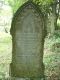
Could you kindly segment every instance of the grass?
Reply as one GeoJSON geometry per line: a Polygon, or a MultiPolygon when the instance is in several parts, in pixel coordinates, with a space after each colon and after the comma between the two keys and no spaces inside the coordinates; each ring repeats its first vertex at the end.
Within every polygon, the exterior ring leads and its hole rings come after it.
{"type": "Polygon", "coordinates": [[[2,80],[2,78],[4,78],[8,76],[9,70],[9,65],[11,61],[11,36],[8,34],[4,33],[0,33],[0,80],[2,80]]]}
{"type": "Polygon", "coordinates": [[[11,36],[8,35],[3,33],[4,34],[0,34],[0,54],[2,53],[6,53],[5,52],[10,44],[11,42],[11,36]]]}
{"type": "Polygon", "coordinates": [[[59,78],[60,78],[60,52],[59,53],[57,49],[57,52],[56,49],[52,51],[51,49],[53,45],[53,44],[58,43],[60,42],[60,37],[57,38],[54,36],[50,38],[46,38],[45,41],[45,46],[44,53],[44,57],[45,71],[45,75],[48,76],[52,77],[52,79],[49,79],[47,80],[60,80],[59,78]],[[57,77],[57,78],[57,79],[53,79],[55,78],[57,77]]]}

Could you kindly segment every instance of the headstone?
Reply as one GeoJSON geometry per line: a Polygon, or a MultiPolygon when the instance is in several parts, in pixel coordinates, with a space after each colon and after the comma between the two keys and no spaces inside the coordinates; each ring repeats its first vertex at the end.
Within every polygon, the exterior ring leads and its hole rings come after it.
{"type": "MultiPolygon", "coordinates": [[[[30,1],[26,2],[23,6],[21,6],[15,14],[12,21],[11,31],[12,39],[12,62],[10,68],[11,66],[11,71],[10,69],[11,75],[12,77],[25,78],[30,78],[29,80],[31,79],[32,80],[40,80],[38,79],[44,76],[44,68],[43,59],[43,55],[44,39],[44,24],[41,11],[39,9],[37,5],[32,2],[28,2],[30,1]]],[[[17,78],[16,80],[18,80],[17,78]]],[[[25,79],[27,80],[29,79],[25,79]]]]}

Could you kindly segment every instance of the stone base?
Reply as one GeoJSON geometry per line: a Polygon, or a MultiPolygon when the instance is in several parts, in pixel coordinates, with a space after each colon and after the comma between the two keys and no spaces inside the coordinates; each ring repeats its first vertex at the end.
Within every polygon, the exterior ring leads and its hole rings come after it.
{"type": "MultiPolygon", "coordinates": [[[[11,77],[19,77],[19,78],[43,78],[44,77],[44,70],[45,70],[44,64],[43,63],[40,64],[41,66],[39,68],[36,68],[34,69],[34,68],[27,69],[26,71],[25,68],[19,69],[19,66],[17,66],[17,64],[15,66],[14,63],[12,63],[10,64],[9,74],[11,77]],[[17,67],[16,66],[17,66],[17,67]],[[18,68],[17,68],[18,67],[18,68]],[[24,71],[23,71],[24,70],[24,71]]],[[[24,66],[23,67],[24,67],[24,66]]]]}
{"type": "MultiPolygon", "coordinates": [[[[15,77],[11,75],[14,75],[11,73],[11,66],[10,66],[10,69],[9,69],[10,71],[9,71],[10,79],[7,80],[45,80],[45,75],[44,75],[44,72],[43,72],[43,75],[40,76],[40,77],[30,77],[28,76],[28,78],[26,78],[27,76],[22,78],[21,77],[15,77]]],[[[43,65],[43,69],[44,69],[44,65],[43,65]]],[[[43,71],[44,71],[44,70],[43,71]]]]}

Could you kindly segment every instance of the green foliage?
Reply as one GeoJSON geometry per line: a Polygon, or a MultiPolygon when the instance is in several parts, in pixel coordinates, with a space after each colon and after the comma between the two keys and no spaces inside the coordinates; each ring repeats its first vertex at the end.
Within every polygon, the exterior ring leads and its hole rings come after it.
{"type": "MultiPolygon", "coordinates": [[[[44,12],[49,12],[49,8],[51,3],[53,3],[53,0],[31,0],[34,2],[38,5],[40,5],[38,6],[42,9],[42,13],[43,12],[46,13],[44,12]]],[[[12,8],[13,13],[15,13],[20,6],[27,1],[29,0],[6,0],[6,3],[7,1],[12,8]]]]}
{"type": "Polygon", "coordinates": [[[6,0],[6,3],[7,1],[10,6],[11,6],[13,13],[15,13],[20,6],[25,2],[28,0],[6,0]]]}
{"type": "Polygon", "coordinates": [[[51,4],[53,1],[54,0],[33,0],[40,5],[40,4],[45,5],[51,4]]]}
{"type": "Polygon", "coordinates": [[[50,48],[50,51],[52,51],[52,52],[58,52],[59,53],[60,52],[60,31],[57,31],[49,39],[47,38],[46,42],[47,41],[46,43],[47,45],[45,45],[45,46],[50,48]],[[48,41],[47,40],[48,40],[48,41]]]}
{"type": "Polygon", "coordinates": [[[55,31],[53,37],[54,35],[55,39],[60,38],[60,30],[57,30],[55,31]]]}
{"type": "Polygon", "coordinates": [[[56,52],[60,52],[60,30],[56,30],[58,31],[55,31],[51,39],[51,46],[50,47],[51,51],[56,52]]]}
{"type": "Polygon", "coordinates": [[[44,14],[49,13],[51,10],[50,5],[51,7],[51,4],[55,1],[53,0],[34,0],[35,3],[39,5],[39,7],[42,11],[44,14]]]}

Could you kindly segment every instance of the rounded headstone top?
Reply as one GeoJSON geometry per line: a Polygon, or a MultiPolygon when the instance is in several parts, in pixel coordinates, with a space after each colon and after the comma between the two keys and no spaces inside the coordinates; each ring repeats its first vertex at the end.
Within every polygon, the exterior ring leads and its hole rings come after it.
{"type": "Polygon", "coordinates": [[[29,6],[29,5],[35,9],[36,9],[37,12],[41,12],[38,5],[33,2],[33,0],[29,0],[26,2],[20,7],[19,8],[16,12],[14,16],[16,16],[16,14],[21,13],[23,9],[29,6]]]}
{"type": "Polygon", "coordinates": [[[25,13],[30,9],[32,11],[31,9],[35,10],[35,12],[37,12],[42,18],[42,14],[41,10],[40,10],[38,5],[33,2],[33,0],[29,0],[21,6],[16,12],[13,17],[11,26],[10,33],[13,34],[14,34],[13,30],[15,29],[15,22],[19,16],[19,14],[21,18],[21,14],[24,13],[24,8],[25,10],[26,8],[25,13]]]}

